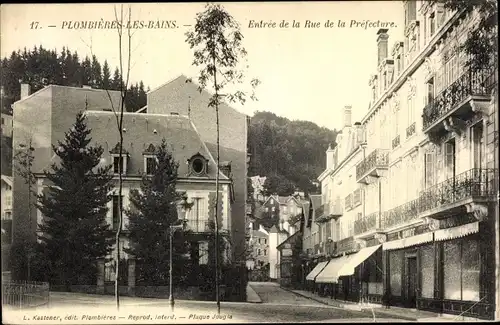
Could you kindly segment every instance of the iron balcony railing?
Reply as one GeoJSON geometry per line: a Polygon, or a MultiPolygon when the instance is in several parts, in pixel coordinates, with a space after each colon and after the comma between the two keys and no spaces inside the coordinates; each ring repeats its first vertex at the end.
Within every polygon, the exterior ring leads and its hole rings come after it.
{"type": "Polygon", "coordinates": [[[382,223],[384,228],[388,228],[404,223],[408,222],[418,217],[418,199],[415,199],[388,211],[384,212],[382,223]]]}
{"type": "Polygon", "coordinates": [[[415,135],[416,129],[416,122],[414,122],[409,126],[407,127],[406,132],[406,138],[408,138],[412,136],[414,133],[415,135]]]}
{"type": "Polygon", "coordinates": [[[418,212],[421,213],[445,205],[455,203],[462,200],[470,198],[482,198],[493,197],[495,194],[495,182],[497,178],[497,169],[485,169],[475,168],[457,175],[429,188],[422,192],[418,200],[418,212]]]}
{"type": "Polygon", "coordinates": [[[192,220],[188,219],[186,223],[186,229],[196,233],[211,232],[212,230],[210,226],[210,221],[208,220],[192,220]]]}
{"type": "Polygon", "coordinates": [[[376,168],[387,168],[389,161],[389,150],[383,149],[376,149],[371,153],[362,161],[356,166],[356,175],[358,181],[365,176],[371,171],[376,168]]]}
{"type": "Polygon", "coordinates": [[[11,308],[20,309],[38,307],[49,304],[49,283],[45,282],[27,281],[10,281],[2,280],[2,304],[11,308]]]}
{"type": "Polygon", "coordinates": [[[427,104],[423,111],[423,130],[426,130],[437,121],[451,111],[457,108],[457,105],[467,98],[469,96],[488,96],[490,93],[495,83],[495,74],[493,69],[485,69],[477,70],[467,69],[464,73],[427,104]]]}
{"type": "Polygon", "coordinates": [[[379,228],[379,212],[375,212],[355,221],[354,226],[354,231],[355,235],[358,235],[375,229],[379,228]]]}
{"type": "Polygon", "coordinates": [[[400,135],[397,135],[392,141],[392,147],[393,149],[399,146],[400,144],[400,135]]]}

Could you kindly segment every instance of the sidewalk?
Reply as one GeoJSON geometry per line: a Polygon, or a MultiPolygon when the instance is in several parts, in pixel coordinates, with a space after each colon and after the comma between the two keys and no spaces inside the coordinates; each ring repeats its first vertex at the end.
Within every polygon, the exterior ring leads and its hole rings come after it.
{"type": "Polygon", "coordinates": [[[405,320],[421,322],[467,322],[484,321],[475,318],[456,316],[458,315],[441,314],[433,312],[414,309],[391,306],[387,308],[379,304],[359,303],[332,299],[328,297],[320,297],[319,295],[303,290],[294,290],[282,287],[282,289],[292,292],[296,294],[327,305],[339,308],[360,311],[370,311],[374,314],[376,318],[393,317],[400,318],[405,320]]]}
{"type": "Polygon", "coordinates": [[[252,303],[262,303],[262,301],[260,297],[250,285],[251,284],[247,284],[246,292],[247,298],[247,302],[252,303]]]}

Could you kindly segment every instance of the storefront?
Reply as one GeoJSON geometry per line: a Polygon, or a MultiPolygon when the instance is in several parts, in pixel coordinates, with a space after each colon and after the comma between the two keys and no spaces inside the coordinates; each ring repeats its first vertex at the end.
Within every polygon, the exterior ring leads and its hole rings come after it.
{"type": "Polygon", "coordinates": [[[315,292],[318,290],[315,284],[315,280],[317,275],[325,268],[328,263],[328,261],[324,261],[316,264],[316,265],[312,270],[306,277],[306,284],[309,291],[315,292]]]}
{"type": "Polygon", "coordinates": [[[407,237],[400,232],[388,235],[388,240],[383,246],[383,250],[386,274],[384,284],[387,302],[391,305],[432,311],[488,319],[493,316],[494,306],[492,294],[493,290],[494,276],[492,258],[491,251],[491,235],[486,222],[479,222],[471,215],[464,215],[434,222],[429,229],[429,225],[421,225],[415,228],[403,230],[407,237]]]}

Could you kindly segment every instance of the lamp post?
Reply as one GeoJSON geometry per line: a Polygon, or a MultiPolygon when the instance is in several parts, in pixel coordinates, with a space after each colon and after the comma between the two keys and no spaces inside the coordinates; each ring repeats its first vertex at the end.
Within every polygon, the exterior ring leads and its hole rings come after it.
{"type": "Polygon", "coordinates": [[[173,236],[175,232],[175,231],[180,229],[183,230],[187,221],[184,219],[183,221],[182,219],[182,224],[176,225],[170,225],[169,228],[169,262],[169,302],[171,309],[172,314],[174,311],[174,305],[175,303],[173,293],[173,280],[172,276],[173,270],[172,264],[173,266],[173,236]]]}

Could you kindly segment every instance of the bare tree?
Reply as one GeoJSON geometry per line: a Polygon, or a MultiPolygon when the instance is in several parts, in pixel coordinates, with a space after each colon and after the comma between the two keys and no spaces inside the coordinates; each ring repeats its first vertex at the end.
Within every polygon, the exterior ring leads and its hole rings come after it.
{"type": "MultiPolygon", "coordinates": [[[[221,5],[208,3],[204,11],[197,14],[194,30],[186,33],[186,41],[194,51],[193,65],[202,67],[198,79],[200,93],[210,83],[216,93],[210,98],[208,106],[215,109],[216,127],[216,165],[217,170],[216,177],[216,195],[215,202],[219,202],[219,170],[220,166],[219,133],[219,107],[222,102],[220,97],[225,97],[231,102],[239,101],[242,105],[246,100],[246,92],[238,90],[231,93],[221,94],[222,90],[229,84],[241,84],[244,80],[244,73],[239,67],[241,62],[246,56],[246,51],[242,45],[243,36],[238,23],[221,5]]],[[[218,248],[219,244],[219,223],[217,219],[219,215],[219,204],[215,204],[215,225],[216,291],[217,309],[220,314],[220,298],[219,291],[220,273],[218,248]]],[[[250,82],[253,89],[259,84],[259,80],[254,79],[250,82]]],[[[250,98],[256,99],[253,90],[250,98]]]]}

